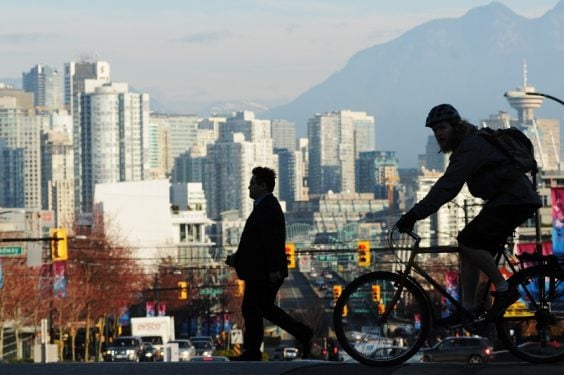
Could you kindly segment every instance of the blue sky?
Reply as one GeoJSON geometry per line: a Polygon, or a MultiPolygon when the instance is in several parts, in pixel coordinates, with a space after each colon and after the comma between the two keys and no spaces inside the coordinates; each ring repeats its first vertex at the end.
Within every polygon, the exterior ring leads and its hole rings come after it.
{"type": "MultiPolygon", "coordinates": [[[[391,40],[413,27],[432,19],[459,17],[473,7],[488,4],[491,0],[396,0],[392,1],[374,0],[161,0],[101,0],[91,1],[73,0],[0,0],[2,21],[0,25],[0,48],[2,55],[0,78],[17,78],[37,63],[60,67],[66,62],[79,60],[85,54],[111,63],[112,80],[127,83],[158,98],[178,112],[195,113],[213,102],[230,101],[252,101],[269,105],[284,104],[343,67],[353,54],[365,48],[391,40]]],[[[558,0],[500,0],[517,14],[531,18],[538,17],[557,4],[558,0]]]]}

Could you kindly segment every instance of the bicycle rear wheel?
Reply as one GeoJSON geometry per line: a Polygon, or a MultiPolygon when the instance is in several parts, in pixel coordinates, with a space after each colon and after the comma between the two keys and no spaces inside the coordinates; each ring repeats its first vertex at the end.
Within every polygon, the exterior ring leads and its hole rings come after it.
{"type": "Polygon", "coordinates": [[[512,354],[524,360],[534,363],[556,362],[564,359],[564,271],[557,269],[541,266],[536,266],[517,273],[509,279],[510,285],[517,285],[522,297],[507,309],[503,317],[496,321],[496,326],[500,340],[512,354]]]}
{"type": "Polygon", "coordinates": [[[333,316],[335,332],[341,346],[351,357],[364,364],[371,366],[385,366],[398,364],[406,361],[415,355],[426,339],[431,325],[430,305],[423,291],[417,284],[394,273],[386,272],[374,272],[362,276],[352,281],[343,291],[336,303],[333,316]]]}

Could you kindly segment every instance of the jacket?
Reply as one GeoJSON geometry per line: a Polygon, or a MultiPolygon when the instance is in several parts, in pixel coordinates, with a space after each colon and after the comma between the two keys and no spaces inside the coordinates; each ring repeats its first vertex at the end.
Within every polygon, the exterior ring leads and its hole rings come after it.
{"type": "Polygon", "coordinates": [[[271,194],[267,194],[254,208],[246,221],[237,250],[234,256],[234,266],[239,279],[246,280],[264,281],[269,280],[269,273],[279,271],[282,277],[288,277],[288,270],[285,252],[286,230],[285,218],[278,200],[271,194]]]}
{"type": "Polygon", "coordinates": [[[523,174],[511,180],[504,179],[506,169],[512,161],[502,151],[479,135],[474,128],[461,142],[452,153],[449,160],[449,164],[445,172],[434,185],[426,196],[411,209],[417,220],[423,219],[436,212],[441,206],[455,198],[466,182],[471,194],[486,201],[485,207],[512,206],[529,206],[540,207],[542,203],[529,177],[523,174]]]}

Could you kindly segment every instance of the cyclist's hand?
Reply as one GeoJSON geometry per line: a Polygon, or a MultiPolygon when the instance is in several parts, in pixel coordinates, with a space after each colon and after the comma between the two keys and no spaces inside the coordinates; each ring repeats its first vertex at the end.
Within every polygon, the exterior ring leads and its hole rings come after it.
{"type": "Polygon", "coordinates": [[[402,215],[395,225],[395,226],[398,230],[401,233],[412,232],[416,221],[415,215],[412,211],[408,211],[406,214],[402,215]]]}

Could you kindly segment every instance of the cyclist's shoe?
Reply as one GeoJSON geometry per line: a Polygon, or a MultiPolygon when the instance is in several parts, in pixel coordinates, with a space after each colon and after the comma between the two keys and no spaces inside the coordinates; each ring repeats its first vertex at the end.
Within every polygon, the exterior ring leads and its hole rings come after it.
{"type": "Polygon", "coordinates": [[[487,311],[486,320],[490,322],[495,321],[497,318],[502,317],[508,307],[517,301],[520,298],[520,294],[517,288],[510,287],[507,291],[499,292],[495,291],[491,293],[494,297],[494,302],[491,308],[487,311]]]}

